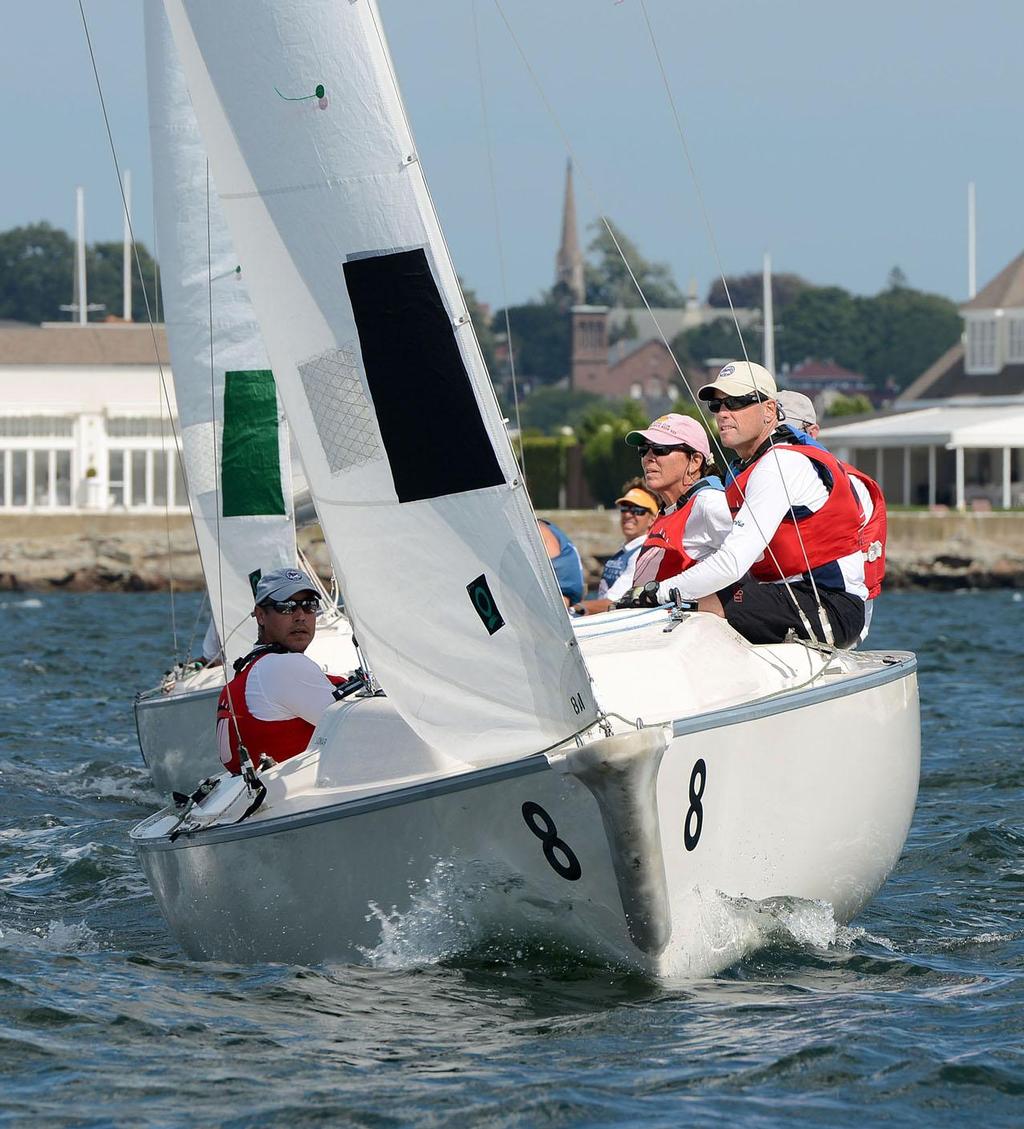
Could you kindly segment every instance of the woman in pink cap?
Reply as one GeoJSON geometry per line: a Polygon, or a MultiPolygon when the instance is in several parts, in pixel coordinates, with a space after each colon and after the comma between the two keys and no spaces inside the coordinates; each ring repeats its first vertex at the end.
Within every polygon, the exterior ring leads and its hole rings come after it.
{"type": "Polygon", "coordinates": [[[687,416],[671,412],[654,420],[646,430],[629,432],[625,441],[638,449],[646,485],[663,499],[661,513],[650,528],[634,569],[633,588],[640,587],[651,581],[661,581],[676,576],[719,547],[732,527],[732,519],[721,481],[714,472],[708,436],[702,424],[687,416]]]}

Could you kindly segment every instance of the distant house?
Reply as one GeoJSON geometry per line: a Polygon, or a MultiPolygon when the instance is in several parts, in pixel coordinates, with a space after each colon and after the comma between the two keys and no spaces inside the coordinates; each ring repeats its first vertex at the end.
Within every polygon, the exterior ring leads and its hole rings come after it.
{"type": "Polygon", "coordinates": [[[813,399],[821,393],[831,393],[844,396],[871,395],[875,389],[866,376],[848,369],[831,360],[809,358],[792,367],[784,365],[779,375],[779,385],[790,390],[799,391],[813,399]]]}
{"type": "Polygon", "coordinates": [[[175,454],[175,439],[165,400],[175,409],[164,327],[137,324],[57,323],[38,326],[6,323],[0,327],[0,512],[127,509],[157,511],[187,509],[187,498],[175,454]]]}
{"type": "Polygon", "coordinates": [[[1024,396],[1024,252],[1010,263],[972,299],[959,306],[965,322],[963,340],[948,350],[902,393],[898,402],[906,407],[921,401],[931,402],[963,397],[1024,396]]]}

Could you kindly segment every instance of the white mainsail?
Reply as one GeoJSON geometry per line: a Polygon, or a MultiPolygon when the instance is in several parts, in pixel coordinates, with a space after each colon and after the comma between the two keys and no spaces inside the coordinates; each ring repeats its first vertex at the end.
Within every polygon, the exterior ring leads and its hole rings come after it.
{"type": "Polygon", "coordinates": [[[208,182],[206,155],[161,0],[149,0],[145,8],[146,47],[156,226],[162,264],[162,293],[182,439],[185,476],[213,616],[229,662],[247,652],[255,641],[250,573],[296,565],[296,548],[292,506],[291,458],[287,429],[276,396],[267,353],[216,193],[208,182]]]}
{"type": "Polygon", "coordinates": [[[373,0],[164,0],[226,217],[238,250],[354,629],[374,672],[406,721],[429,743],[468,760],[499,758],[552,746],[597,720],[596,704],[507,437],[418,160],[373,0]]]}

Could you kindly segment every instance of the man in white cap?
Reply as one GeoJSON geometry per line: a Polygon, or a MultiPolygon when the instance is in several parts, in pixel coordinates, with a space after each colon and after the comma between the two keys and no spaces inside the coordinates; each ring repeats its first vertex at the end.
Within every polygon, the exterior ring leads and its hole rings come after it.
{"type": "Polygon", "coordinates": [[[240,773],[240,748],[243,744],[254,764],[258,766],[264,754],[277,763],[305,751],[319,718],[334,699],[334,689],[343,679],[328,676],[304,653],[314,638],[320,605],[319,592],[313,580],[302,570],[287,567],[263,575],[256,585],[254,615],[258,625],[257,646],[248,654],[234,663],[235,677],[223,689],[218,706],[218,743],[221,760],[232,773],[240,773]]]}
{"type": "Polygon", "coordinates": [[[672,588],[703,610],[723,615],[738,632],[754,643],[782,642],[790,631],[843,647],[855,643],[863,628],[866,592],[860,534],[861,510],[845,467],[822,447],[796,444],[788,429],[779,428],[778,393],[773,374],[754,362],[736,361],[725,365],[714,381],[697,392],[717,419],[722,443],[738,455],[725,490],[734,525],[719,548],[676,577],[660,581],[658,597],[665,602],[672,588]]]}
{"type": "Polygon", "coordinates": [[[780,409],[779,418],[785,423],[815,439],[817,438],[820,430],[813,401],[803,393],[789,390],[779,390],[777,400],[780,409]]]}

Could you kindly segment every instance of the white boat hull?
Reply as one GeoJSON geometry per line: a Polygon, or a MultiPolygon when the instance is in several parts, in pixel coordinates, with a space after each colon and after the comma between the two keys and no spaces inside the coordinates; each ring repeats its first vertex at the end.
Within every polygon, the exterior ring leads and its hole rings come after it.
{"type": "MultiPolygon", "coordinates": [[[[726,967],[758,943],[748,905],[782,897],[829,904],[838,922],[849,921],[876,891],[899,857],[914,810],[920,766],[915,659],[903,656],[864,675],[673,723],[664,753],[640,748],[622,786],[609,778],[603,746],[632,741],[628,735],[561,753],[445,775],[289,814],[286,789],[260,818],[169,838],[174,814],[165,810],[132,833],[152,888],[177,939],[192,957],[235,961],[344,962],[379,959],[401,930],[416,931],[427,905],[472,938],[540,939],[663,977],[708,975],[726,967]],[[651,799],[644,810],[644,764],[649,771],[651,799]]],[[[653,730],[632,734],[639,744],[657,742],[653,730]]],[[[419,938],[425,956],[430,955],[431,937],[419,938]]]]}

